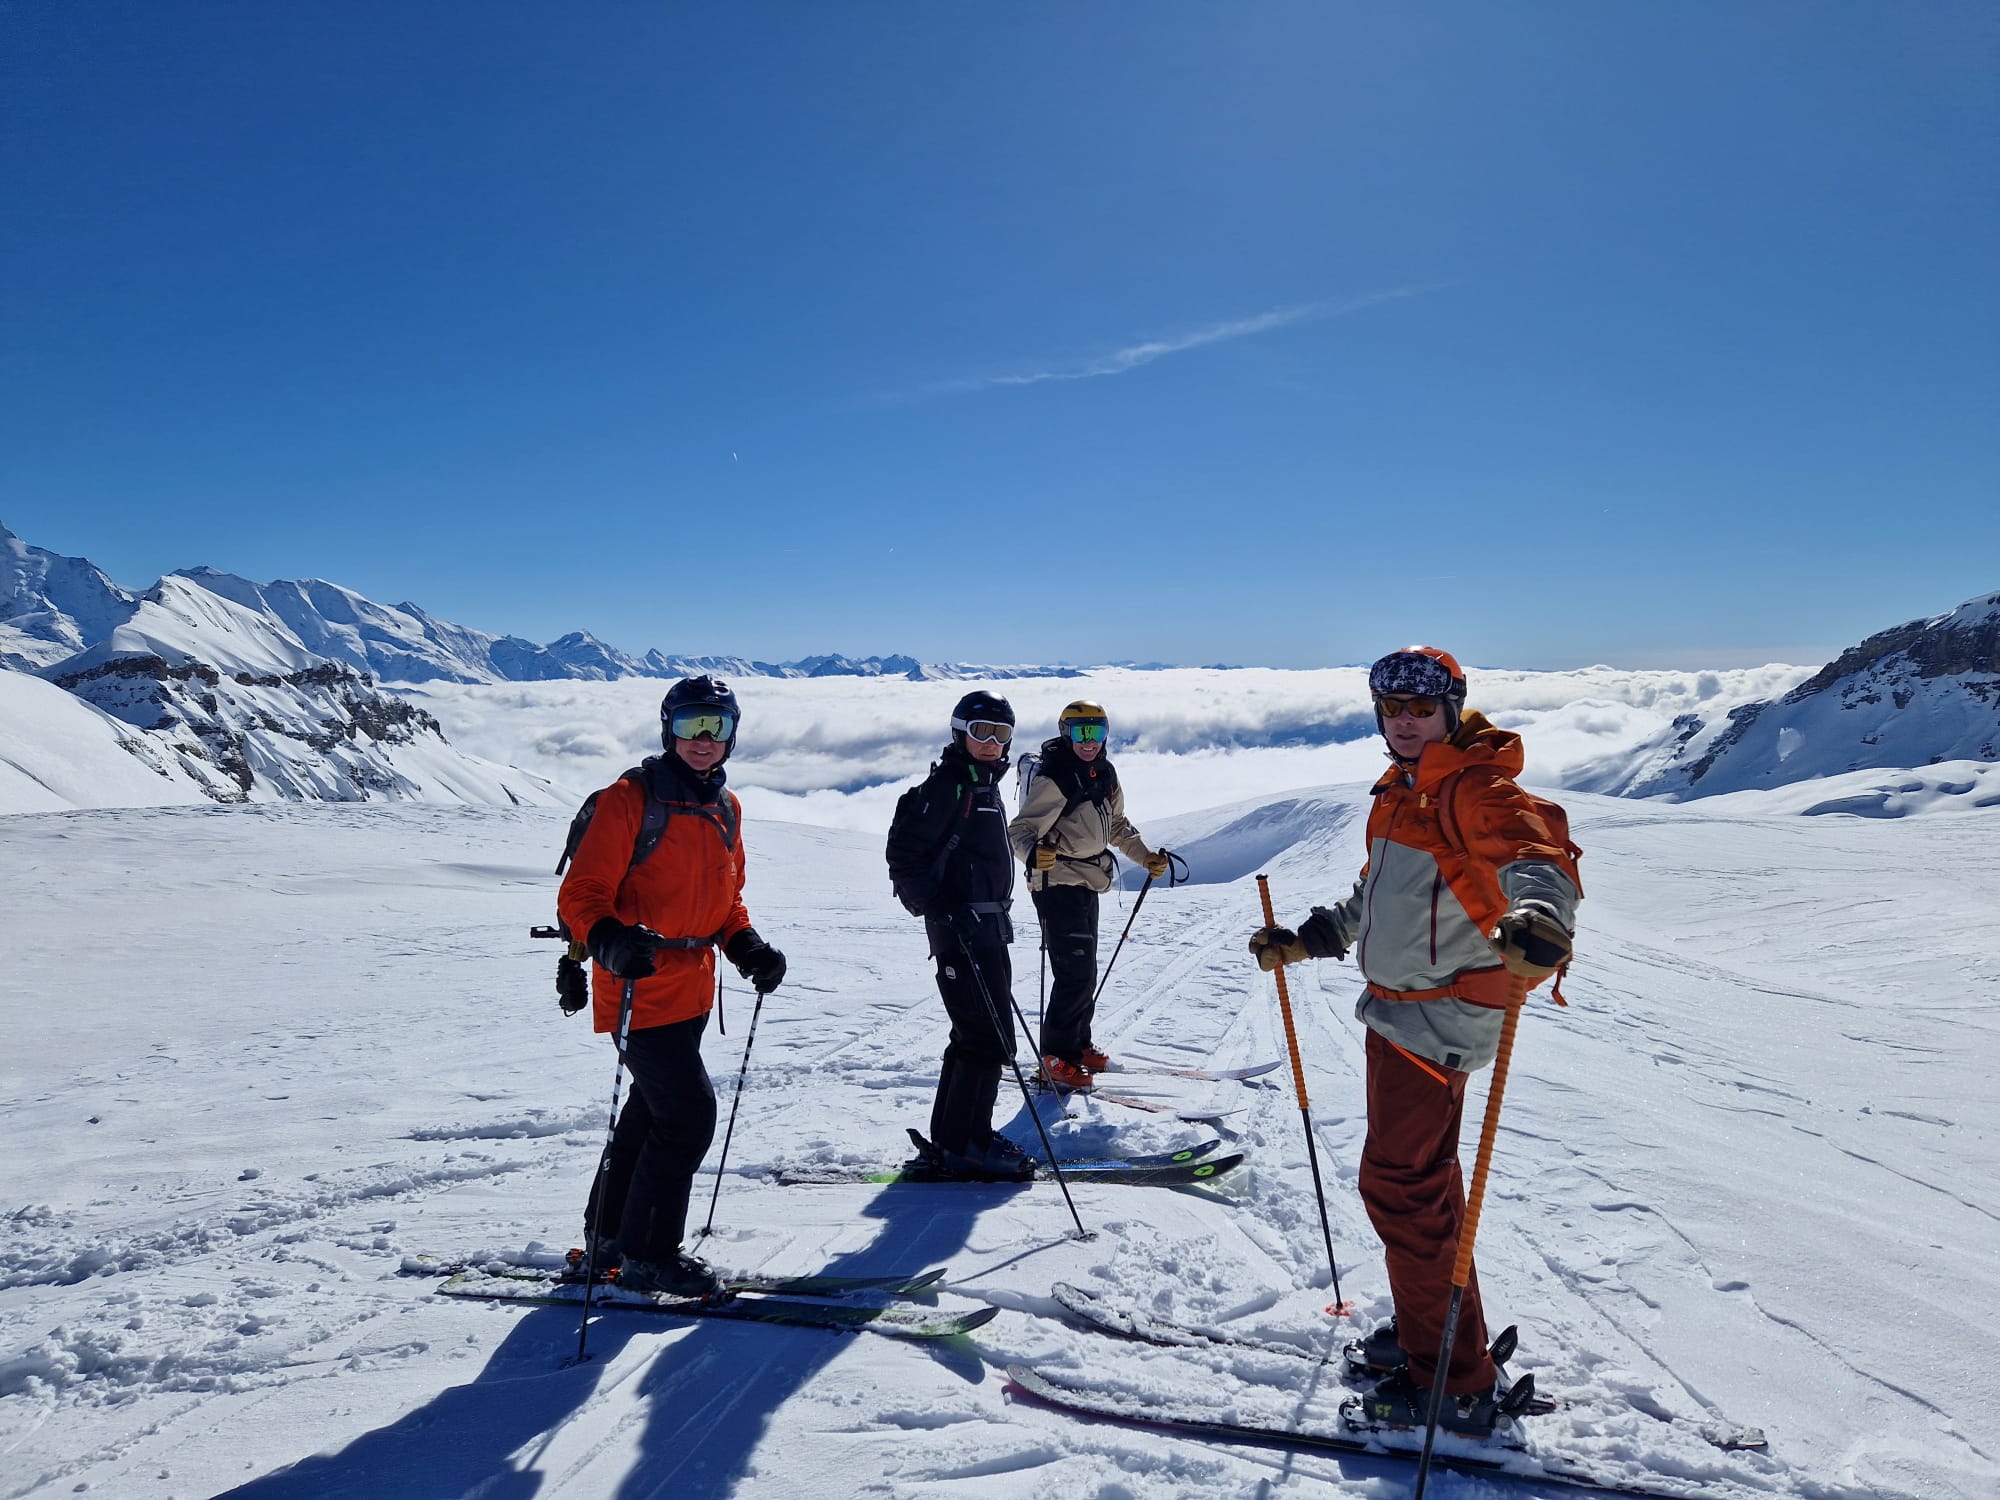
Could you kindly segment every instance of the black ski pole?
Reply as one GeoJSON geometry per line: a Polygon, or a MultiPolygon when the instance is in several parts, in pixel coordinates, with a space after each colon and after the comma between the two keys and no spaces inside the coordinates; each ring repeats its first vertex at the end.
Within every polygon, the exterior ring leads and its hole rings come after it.
{"type": "MultiPolygon", "coordinates": [[[[1095,1237],[1083,1226],[1047,1130],[1036,1108],[1014,1050],[1008,1052],[1008,1062],[1016,1078],[1025,1104],[1036,1125],[1050,1165],[1076,1226],[1078,1240],[1089,1241],[1095,1237]]],[[[996,1041],[1004,1034],[999,1013],[967,939],[954,925],[953,930],[995,1029],[996,1041]]]]}
{"type": "Polygon", "coordinates": [[[1527,978],[1510,974],[1505,1014],[1490,1085],[1472,1182],[1460,1228],[1452,1277],[1453,1286],[1429,1401],[1424,1442],[1416,1480],[1415,1500],[1422,1500],[1427,1483],[1451,1355],[1465,1291],[1471,1277],[1474,1247],[1519,1017],[1529,988],[1527,978]]]}
{"type": "MultiPolygon", "coordinates": [[[[1341,1296],[1328,1213],[1318,1160],[1305,1079],[1283,965],[1273,971],[1291,1059],[1319,1212],[1328,1256],[1330,1276],[1336,1302],[1330,1310],[1337,1317],[1350,1316],[1353,1309],[1341,1296]]],[[[1256,876],[1266,927],[1276,926],[1267,877],[1261,874],[1256,876]]]]}
{"type": "Polygon", "coordinates": [[[718,960],[717,966],[715,1006],[719,1035],[727,1036],[726,1023],[723,1011],[723,974],[721,964],[718,960]]]}
{"type": "Polygon", "coordinates": [[[711,1234],[721,1183],[736,1119],[765,992],[761,989],[756,991],[756,996],[724,1141],[716,1170],[716,1179],[707,1221],[696,1238],[704,1238],[711,1234]]]}
{"type": "Polygon", "coordinates": [[[1046,924],[1038,911],[1037,918],[1040,938],[1039,953],[1037,1030],[1034,1034],[1033,1044],[1039,1057],[1041,1030],[1045,1025],[1045,1010],[1047,955],[1047,937],[1046,924]]]}
{"type": "Polygon", "coordinates": [[[583,1309],[575,1364],[587,1360],[586,1343],[594,1289],[597,1247],[603,1237],[598,1228],[607,1207],[608,1181],[613,1143],[618,1118],[625,1051],[633,1008],[636,980],[628,977],[623,983],[616,1047],[617,1057],[605,1145],[601,1154],[594,1189],[596,1211],[587,1240],[583,1309]]]}
{"type": "Polygon", "coordinates": [[[1100,976],[1092,997],[1093,1010],[1128,936],[1153,882],[1153,876],[1149,873],[1144,882],[1119,939],[1100,976]]]}

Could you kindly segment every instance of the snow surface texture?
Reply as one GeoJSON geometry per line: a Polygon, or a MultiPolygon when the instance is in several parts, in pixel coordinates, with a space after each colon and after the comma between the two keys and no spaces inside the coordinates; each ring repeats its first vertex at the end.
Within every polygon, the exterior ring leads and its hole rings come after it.
{"type": "MultiPolygon", "coordinates": [[[[949,1265],[942,1306],[1000,1306],[999,1319],[952,1346],[607,1314],[574,1369],[575,1314],[453,1301],[397,1271],[404,1254],[570,1244],[603,1132],[611,1049],[552,1004],[553,949],[524,935],[549,914],[561,811],[269,804],[28,815],[0,820],[9,1005],[0,1086],[10,1146],[0,1208],[0,1496],[486,1497],[1407,1495],[1407,1465],[1233,1449],[1078,1421],[1008,1399],[1002,1369],[1027,1360],[1076,1383],[1240,1417],[1328,1426],[1344,1389],[1332,1374],[1273,1353],[1153,1350],[1068,1326],[1048,1293],[1061,1280],[1177,1320],[1328,1353],[1389,1310],[1377,1245],[1353,1188],[1364,1122],[1351,967],[1306,965],[1292,985],[1345,1294],[1360,1304],[1353,1324],[1334,1321],[1297,1108],[1286,1075],[1206,1087],[1244,1107],[1223,1122],[1251,1168],[1214,1193],[1080,1185],[1076,1203],[1097,1239],[1076,1243],[1055,1189],[778,1187],[774,1166],[900,1160],[905,1126],[924,1123],[944,1027],[917,930],[887,897],[877,834],[750,821],[751,911],[792,960],[789,981],[765,1003],[708,1255],[736,1270],[872,1273],[949,1265]]],[[[1490,1314],[1522,1326],[1518,1365],[1567,1406],[1527,1427],[1530,1439],[1618,1474],[1670,1473],[1708,1496],[1987,1500],[2000,1491],[2000,1112],[1989,1070],[2000,1022],[1994,814],[1888,820],[1766,814],[1756,793],[1678,806],[1570,797],[1589,893],[1567,1011],[1536,1001],[1522,1024],[1479,1245],[1490,1314]],[[1766,1428],[1770,1454],[1721,1455],[1689,1430],[1715,1414],[1766,1428]]],[[[1344,891],[1357,866],[1363,787],[1350,784],[1156,824],[1206,878],[1149,896],[1100,1008],[1099,1037],[1117,1054],[1229,1067],[1283,1055],[1273,990],[1243,954],[1261,865],[1285,916],[1344,891]]],[[[1201,1140],[1206,1129],[1089,1100],[1051,1126],[1066,1149],[1162,1149],[1201,1140]]],[[[734,982],[706,1052],[726,1112],[751,1006],[734,982]]],[[[1440,1500],[1562,1493],[1439,1476],[1440,1500]]],[[[1035,1009],[1035,946],[1014,954],[1023,1005],[1035,1009]]],[[[1136,768],[1127,787],[1143,823],[1162,797],[1136,768]]]]}

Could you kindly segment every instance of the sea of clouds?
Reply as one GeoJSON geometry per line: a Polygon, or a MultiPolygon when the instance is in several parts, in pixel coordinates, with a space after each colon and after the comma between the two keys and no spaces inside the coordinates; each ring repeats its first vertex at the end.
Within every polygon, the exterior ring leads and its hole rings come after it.
{"type": "MultiPolygon", "coordinates": [[[[1052,733],[1062,705],[1085,696],[1106,705],[1129,812],[1137,822],[1301,788],[1374,779],[1384,764],[1361,667],[1291,671],[1259,668],[1093,669],[1073,678],[1006,680],[989,685],[1011,699],[1021,725],[1015,749],[1031,748],[1052,733]]],[[[851,678],[745,679],[736,684],[744,717],[729,779],[754,817],[863,829],[885,829],[899,789],[920,777],[948,739],[950,708],[972,683],[851,678]]],[[[1717,713],[1738,702],[1777,696],[1812,674],[1814,667],[1774,665],[1732,670],[1626,670],[1600,666],[1564,672],[1471,669],[1470,705],[1525,737],[1528,781],[1559,789],[1571,776],[1633,754],[1685,712],[1717,713]]],[[[580,797],[658,748],[659,680],[488,685],[428,684],[409,693],[439,718],[451,743],[470,753],[543,776],[580,797]]]]}

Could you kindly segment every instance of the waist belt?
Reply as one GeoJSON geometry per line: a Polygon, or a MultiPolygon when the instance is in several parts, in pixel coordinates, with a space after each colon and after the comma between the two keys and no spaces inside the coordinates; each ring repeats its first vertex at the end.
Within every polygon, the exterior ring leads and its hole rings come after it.
{"type": "Polygon", "coordinates": [[[699,949],[721,944],[721,933],[703,937],[663,937],[658,939],[656,946],[666,949],[699,949]]]}
{"type": "Polygon", "coordinates": [[[967,903],[963,909],[975,915],[1004,915],[1010,910],[1010,903],[988,901],[967,903]]]}
{"type": "Polygon", "coordinates": [[[1453,998],[1484,1007],[1505,1010],[1508,997],[1508,974],[1503,964],[1460,973],[1450,984],[1441,987],[1411,990],[1395,990],[1370,981],[1366,987],[1371,995],[1385,1000],[1418,1002],[1443,998],[1453,998]]]}

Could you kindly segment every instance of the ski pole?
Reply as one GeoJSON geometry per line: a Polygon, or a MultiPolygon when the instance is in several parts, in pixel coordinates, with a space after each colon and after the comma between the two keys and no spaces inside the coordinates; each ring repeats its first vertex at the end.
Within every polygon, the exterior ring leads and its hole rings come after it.
{"type": "Polygon", "coordinates": [[[616,1047],[617,1057],[606,1140],[600,1159],[594,1191],[596,1211],[587,1241],[585,1273],[585,1291],[575,1364],[587,1360],[586,1343],[594,1288],[597,1246],[603,1237],[597,1228],[607,1207],[609,1170],[619,1110],[625,1052],[633,1008],[636,980],[628,977],[623,983],[616,1047]]]}
{"type": "Polygon", "coordinates": [[[728,1123],[716,1171],[716,1180],[707,1221],[696,1237],[703,1238],[711,1234],[720,1187],[743,1089],[765,992],[758,989],[756,996],[728,1123]]]}
{"type": "MultiPolygon", "coordinates": [[[[1352,1315],[1353,1307],[1342,1298],[1311,1117],[1306,1085],[1283,963],[1273,970],[1302,1118],[1335,1299],[1331,1311],[1337,1318],[1352,1315]]],[[[1266,927],[1276,926],[1267,876],[1259,874],[1257,880],[1266,927]]]]}
{"type": "MultiPolygon", "coordinates": [[[[1036,1125],[1050,1165],[1076,1226],[1078,1239],[1088,1241],[1095,1237],[1083,1227],[1054,1147],[1032,1098],[1015,1051],[1009,1049],[1008,1062],[1015,1076],[1025,1104],[1036,1125]]],[[[953,924],[953,930],[995,1030],[996,1041],[1003,1035],[999,1013],[967,939],[953,924]]],[[[1018,1012],[1018,1002],[1014,1002],[1010,993],[1010,1002],[1018,1012]]]]}
{"type": "MultiPolygon", "coordinates": [[[[1093,1009],[1105,985],[1153,882],[1154,877],[1149,872],[1137,898],[1113,953],[1107,962],[1092,997],[1093,1009]]],[[[1168,851],[1160,851],[1166,854],[1169,861],[1169,888],[1185,879],[1186,861],[1168,851]]]]}
{"type": "Polygon", "coordinates": [[[1527,994],[1528,980],[1522,975],[1510,974],[1506,1005],[1470,1191],[1460,1229],[1452,1276],[1453,1286],[1429,1401],[1425,1438],[1416,1481],[1415,1500],[1422,1500],[1430,1467],[1449,1364],[1464,1294],[1470,1279],[1474,1245],[1518,1020],[1527,994]]]}
{"type": "Polygon", "coordinates": [[[723,973],[721,963],[717,961],[716,992],[714,1006],[717,1017],[719,1035],[727,1036],[726,1021],[723,1011],[723,973]]]}
{"type": "Polygon", "coordinates": [[[1119,939],[1100,976],[1092,997],[1093,1009],[1106,983],[1153,882],[1153,877],[1149,872],[1143,884],[1119,939]]]}

